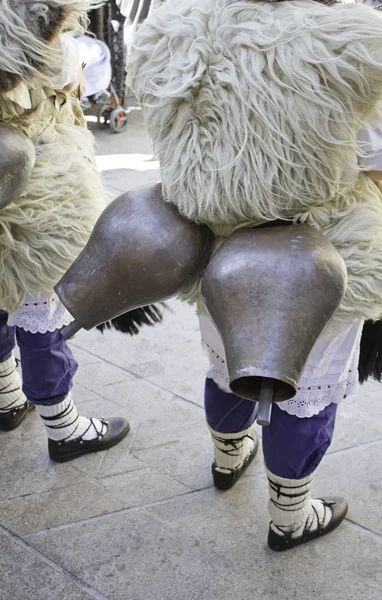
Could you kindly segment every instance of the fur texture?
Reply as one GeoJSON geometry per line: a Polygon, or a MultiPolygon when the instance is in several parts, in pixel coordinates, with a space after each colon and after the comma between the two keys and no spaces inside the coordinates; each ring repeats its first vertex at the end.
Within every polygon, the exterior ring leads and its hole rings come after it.
{"type": "MultiPolygon", "coordinates": [[[[85,128],[77,126],[82,122],[82,115],[78,101],[67,94],[55,95],[52,91],[31,84],[24,87],[31,100],[32,110],[26,109],[0,92],[0,122],[5,122],[25,134],[35,144],[37,159],[31,178],[23,194],[0,212],[0,307],[10,312],[20,307],[27,295],[50,291],[82,250],[104,205],[105,193],[96,169],[92,136],[85,128]]],[[[4,41],[0,41],[0,64],[3,70],[14,74],[26,81],[34,71],[28,70],[33,61],[34,52],[40,48],[40,38],[49,37],[43,30],[53,21],[57,24],[57,28],[73,28],[85,15],[85,9],[91,5],[90,1],[51,0],[46,2],[2,0],[0,11],[0,35],[4,41]],[[9,52],[11,47],[15,47],[15,53],[9,52]]],[[[41,55],[42,62],[49,60],[49,45],[42,44],[47,51],[41,55]]]]}
{"type": "Polygon", "coordinates": [[[163,308],[168,308],[163,302],[160,306],[152,305],[146,306],[132,310],[97,327],[97,328],[102,334],[106,330],[110,330],[114,329],[119,332],[128,334],[132,336],[138,334],[142,326],[153,326],[163,321],[163,308]]]}
{"type": "Polygon", "coordinates": [[[360,318],[377,319],[382,316],[382,197],[380,189],[360,172],[357,160],[363,149],[356,145],[359,128],[382,118],[379,102],[382,97],[382,15],[372,8],[358,4],[335,3],[329,6],[309,1],[274,2],[225,0],[171,0],[152,13],[139,30],[131,63],[132,80],[139,99],[145,109],[150,133],[161,165],[163,188],[167,200],[174,203],[186,217],[209,225],[217,236],[227,237],[234,229],[277,219],[308,222],[322,231],[335,245],[345,259],[349,277],[347,294],[336,317],[338,325],[360,318]]]}
{"type": "Polygon", "coordinates": [[[361,383],[366,382],[369,377],[381,382],[382,378],[382,321],[374,322],[375,323],[369,321],[364,324],[361,341],[359,367],[359,379],[361,383]]]}
{"type": "Polygon", "coordinates": [[[14,310],[20,306],[27,295],[39,292],[49,292],[82,250],[86,243],[97,219],[104,206],[104,192],[94,163],[90,159],[94,153],[92,136],[85,130],[78,127],[63,125],[57,125],[49,140],[45,139],[43,144],[36,145],[37,159],[29,185],[20,197],[0,212],[0,305],[10,311],[14,310]]]}
{"type": "Polygon", "coordinates": [[[101,3],[93,0],[1,0],[0,11],[0,93],[9,91],[22,81],[28,84],[33,83],[37,85],[42,79],[60,68],[60,49],[53,42],[63,30],[69,31],[85,25],[87,10],[101,3]]]}

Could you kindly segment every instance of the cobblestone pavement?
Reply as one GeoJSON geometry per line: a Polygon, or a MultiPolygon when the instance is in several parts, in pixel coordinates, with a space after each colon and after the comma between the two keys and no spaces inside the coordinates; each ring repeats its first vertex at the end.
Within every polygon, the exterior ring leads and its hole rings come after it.
{"type": "MultiPolygon", "coordinates": [[[[210,470],[212,449],[203,414],[202,399],[205,359],[200,348],[197,320],[192,308],[172,300],[163,325],[146,329],[134,339],[115,333],[80,333],[71,344],[80,364],[73,393],[83,415],[124,416],[131,421],[131,433],[117,448],[60,465],[49,462],[45,435],[35,413],[16,432],[0,434],[0,600],[276,600],[379,600],[382,596],[381,506],[382,494],[382,386],[371,383],[341,405],[336,436],[317,478],[316,493],[345,494],[351,506],[347,520],[337,532],[308,546],[278,556],[267,549],[267,488],[261,456],[257,457],[246,476],[230,492],[218,493],[212,486],[210,470]]],[[[120,135],[96,129],[98,164],[112,196],[143,183],[159,181],[158,164],[151,160],[150,148],[138,109],[131,111],[128,131],[120,135]]]]}

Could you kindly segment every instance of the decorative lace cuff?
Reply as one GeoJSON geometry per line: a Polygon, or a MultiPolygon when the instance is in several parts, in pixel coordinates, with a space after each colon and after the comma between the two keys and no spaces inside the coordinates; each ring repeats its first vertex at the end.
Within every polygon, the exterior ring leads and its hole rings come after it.
{"type": "Polygon", "coordinates": [[[29,296],[21,307],[9,315],[8,324],[11,326],[16,326],[32,333],[40,333],[53,332],[71,323],[74,319],[66,309],[57,296],[52,292],[47,294],[40,294],[36,296],[29,296]]]}

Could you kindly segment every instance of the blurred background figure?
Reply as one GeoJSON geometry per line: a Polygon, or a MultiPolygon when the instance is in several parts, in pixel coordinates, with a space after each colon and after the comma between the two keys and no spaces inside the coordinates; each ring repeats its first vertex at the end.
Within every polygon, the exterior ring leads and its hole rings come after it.
{"type": "Polygon", "coordinates": [[[151,10],[163,3],[163,0],[110,0],[101,7],[90,12],[90,31],[93,35],[80,37],[81,47],[81,57],[86,66],[84,70],[87,87],[86,96],[83,101],[83,108],[86,110],[96,106],[98,123],[102,127],[109,127],[115,133],[120,133],[127,128],[127,112],[128,90],[126,84],[126,62],[128,50],[132,43],[134,35],[138,27],[147,17],[151,10]]]}

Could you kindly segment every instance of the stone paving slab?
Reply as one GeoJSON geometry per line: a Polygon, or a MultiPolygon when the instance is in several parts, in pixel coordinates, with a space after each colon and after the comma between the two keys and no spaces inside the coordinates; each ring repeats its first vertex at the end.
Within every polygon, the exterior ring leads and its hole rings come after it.
{"type": "Polygon", "coordinates": [[[138,336],[129,336],[112,332],[106,332],[103,337],[97,332],[82,332],[76,336],[74,343],[76,350],[90,347],[93,354],[123,368],[127,371],[144,379],[160,386],[182,397],[202,405],[203,401],[202,394],[204,382],[204,374],[207,364],[207,360],[200,348],[200,334],[194,308],[186,304],[171,300],[168,304],[171,310],[164,313],[164,324],[153,327],[144,327],[138,336]]]}
{"type": "Polygon", "coordinates": [[[310,545],[284,554],[275,554],[267,548],[265,543],[268,526],[268,516],[266,510],[266,479],[258,477],[246,482],[242,482],[228,493],[217,493],[199,497],[194,495],[179,500],[178,505],[184,505],[182,510],[173,509],[173,502],[154,507],[150,511],[179,531],[197,537],[204,546],[210,547],[223,556],[230,556],[230,572],[243,573],[238,582],[238,597],[250,598],[251,585],[255,598],[270,597],[288,599],[310,597],[332,598],[341,597],[341,586],[346,585],[346,598],[354,598],[362,591],[371,598],[377,598],[382,582],[382,574],[378,566],[380,561],[381,541],[376,535],[373,539],[374,557],[368,562],[369,535],[347,522],[337,532],[310,545]],[[309,582],[310,570],[313,566],[314,580],[309,582]],[[215,507],[217,498],[221,508],[215,507]],[[362,557],[362,546],[366,551],[362,557]],[[247,593],[242,592],[241,585],[247,593]],[[337,572],[338,580],[334,581],[337,572]]]}
{"type": "Polygon", "coordinates": [[[17,497],[28,497],[33,494],[40,493],[50,490],[58,490],[67,486],[83,482],[84,478],[78,470],[71,464],[58,465],[51,462],[48,456],[47,440],[43,428],[36,415],[30,415],[22,428],[10,433],[0,433],[0,523],[2,516],[2,502],[17,497]]]}
{"type": "MultiPolygon", "coordinates": [[[[15,539],[0,532],[0,600],[51,600],[57,597],[57,592],[60,590],[73,588],[71,579],[28,550],[15,539]]],[[[64,600],[89,600],[91,596],[80,595],[66,598],[64,600]]]]}
{"type": "Polygon", "coordinates": [[[350,402],[356,403],[358,409],[365,415],[371,415],[378,421],[380,421],[382,406],[382,384],[374,381],[373,381],[359,387],[357,392],[350,402]]]}
{"type": "Polygon", "coordinates": [[[322,495],[329,493],[346,497],[349,502],[349,519],[365,528],[382,536],[382,521],[381,517],[382,505],[382,441],[349,449],[345,451],[328,455],[320,467],[316,490],[317,494],[322,495]]]}
{"type": "Polygon", "coordinates": [[[10,530],[20,535],[67,524],[73,522],[87,520],[104,514],[116,512],[137,505],[144,504],[188,493],[190,489],[173,479],[147,467],[146,468],[107,477],[97,481],[87,478],[81,483],[75,483],[60,489],[35,494],[3,502],[0,506],[1,514],[1,524],[10,530]]]}
{"type": "MultiPolygon", "coordinates": [[[[367,411],[372,410],[370,397],[367,393],[367,396],[351,396],[345,399],[338,408],[337,425],[334,435],[332,444],[329,450],[329,453],[348,448],[364,444],[369,442],[382,440],[382,430],[380,418],[377,414],[371,414],[367,411]]],[[[382,399],[382,391],[378,392],[380,396],[379,405],[382,399]]],[[[378,409],[381,410],[382,406],[378,409]]]]}
{"type": "Polygon", "coordinates": [[[85,367],[78,371],[78,380],[81,385],[106,400],[118,405],[129,413],[148,418],[154,427],[159,422],[171,427],[177,423],[199,422],[204,420],[203,410],[196,402],[188,401],[173,395],[172,390],[167,390],[157,385],[152,385],[150,381],[133,376],[114,365],[105,363],[101,359],[94,369],[93,365],[89,370],[85,367]],[[102,374],[106,375],[103,383],[102,374]]]}
{"type": "Polygon", "coordinates": [[[94,597],[94,595],[90,595],[89,593],[75,585],[69,585],[64,587],[57,595],[52,596],[49,600],[92,600],[94,597]]]}
{"type": "Polygon", "coordinates": [[[212,494],[203,494],[186,497],[146,510],[138,510],[59,530],[28,536],[28,542],[86,582],[90,582],[103,594],[112,600],[140,599],[145,600],[190,599],[273,598],[281,597],[286,600],[305,600],[308,592],[309,598],[337,598],[377,600],[380,596],[381,577],[379,555],[381,548],[380,541],[347,522],[338,532],[307,547],[302,553],[300,548],[285,554],[274,554],[266,547],[264,533],[267,529],[267,517],[263,511],[252,513],[258,529],[257,533],[237,516],[233,517],[229,506],[217,505],[212,494]],[[72,553],[73,544],[78,546],[83,538],[87,540],[88,552],[76,557],[72,553]]]}
{"type": "Polygon", "coordinates": [[[113,600],[126,600],[134,598],[145,600],[159,600],[167,598],[181,598],[185,600],[196,600],[204,597],[206,587],[217,585],[216,591],[227,582],[226,570],[229,562],[216,555],[213,550],[203,547],[197,539],[176,531],[145,511],[135,511],[130,513],[67,529],[29,537],[28,541],[71,572],[92,583],[102,594],[113,600]],[[72,551],[73,545],[79,545],[84,536],[87,540],[88,552],[76,557],[72,551]]]}

